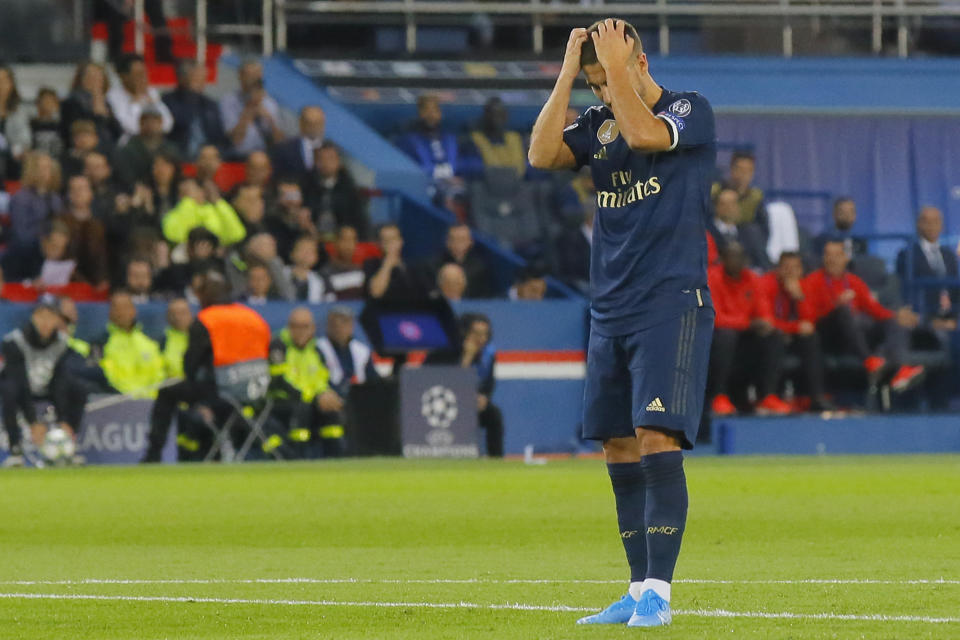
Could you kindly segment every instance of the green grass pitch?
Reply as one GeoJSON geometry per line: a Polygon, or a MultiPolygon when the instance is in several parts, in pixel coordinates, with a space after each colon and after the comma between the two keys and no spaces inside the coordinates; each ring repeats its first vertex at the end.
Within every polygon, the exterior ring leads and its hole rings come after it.
{"type": "Polygon", "coordinates": [[[574,626],[581,609],[599,609],[624,593],[627,574],[616,526],[612,495],[603,464],[596,460],[554,461],[539,467],[508,461],[357,460],[299,464],[11,470],[0,473],[0,638],[40,639],[213,638],[582,638],[587,640],[639,636],[670,638],[960,638],[960,456],[847,458],[693,458],[686,460],[692,506],[674,586],[674,625],[655,630],[574,626]]]}

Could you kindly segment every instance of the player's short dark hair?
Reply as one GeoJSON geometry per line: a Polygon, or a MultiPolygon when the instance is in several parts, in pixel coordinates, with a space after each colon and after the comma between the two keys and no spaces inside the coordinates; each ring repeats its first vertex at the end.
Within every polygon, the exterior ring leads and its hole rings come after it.
{"type": "MultiPolygon", "coordinates": [[[[599,20],[591,24],[587,29],[587,38],[582,45],[580,61],[581,68],[587,65],[599,64],[593,40],[591,34],[598,32],[599,26],[605,20],[599,20]]],[[[632,38],[634,42],[632,56],[635,58],[643,53],[643,47],[642,42],[635,27],[627,21],[618,19],[624,24],[624,35],[632,38]]]]}
{"type": "Polygon", "coordinates": [[[732,165],[738,161],[744,159],[749,160],[754,163],[756,163],[756,159],[755,155],[753,151],[749,149],[737,149],[732,153],[730,163],[732,165]]]}

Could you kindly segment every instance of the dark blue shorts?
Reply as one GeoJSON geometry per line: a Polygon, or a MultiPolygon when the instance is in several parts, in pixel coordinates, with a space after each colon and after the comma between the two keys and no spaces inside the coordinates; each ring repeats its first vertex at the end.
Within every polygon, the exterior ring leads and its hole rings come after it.
{"type": "Polygon", "coordinates": [[[583,438],[597,440],[634,436],[636,427],[650,427],[668,432],[678,437],[684,449],[692,449],[698,432],[704,402],[715,311],[709,306],[691,308],[680,316],[629,335],[608,337],[591,332],[588,348],[584,400],[583,438]]]}

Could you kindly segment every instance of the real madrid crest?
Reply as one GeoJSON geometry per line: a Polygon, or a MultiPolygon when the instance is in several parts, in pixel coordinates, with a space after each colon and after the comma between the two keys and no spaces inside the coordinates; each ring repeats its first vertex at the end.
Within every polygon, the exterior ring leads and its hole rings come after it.
{"type": "Polygon", "coordinates": [[[600,143],[605,145],[615,140],[619,133],[619,127],[615,120],[611,119],[606,119],[597,130],[597,137],[600,143]]]}

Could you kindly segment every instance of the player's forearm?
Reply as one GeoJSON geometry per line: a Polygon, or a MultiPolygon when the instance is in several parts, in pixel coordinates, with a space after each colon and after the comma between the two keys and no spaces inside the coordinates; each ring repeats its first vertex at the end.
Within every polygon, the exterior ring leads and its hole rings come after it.
{"type": "Polygon", "coordinates": [[[532,130],[528,155],[528,160],[533,167],[543,169],[551,169],[560,153],[563,142],[563,131],[566,114],[575,77],[561,75],[558,80],[549,98],[540,112],[532,130]]]}
{"type": "Polygon", "coordinates": [[[670,146],[669,135],[664,124],[652,113],[650,109],[637,94],[630,81],[626,67],[614,68],[607,71],[607,84],[613,110],[621,136],[631,149],[646,152],[667,150],[670,146]]]}

